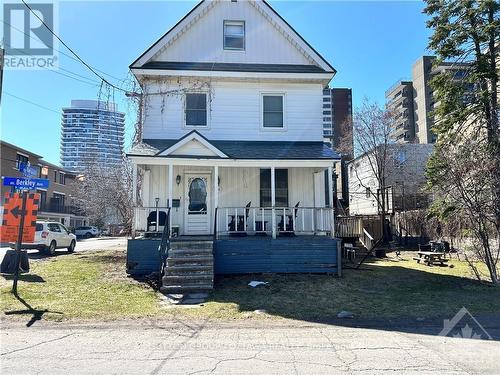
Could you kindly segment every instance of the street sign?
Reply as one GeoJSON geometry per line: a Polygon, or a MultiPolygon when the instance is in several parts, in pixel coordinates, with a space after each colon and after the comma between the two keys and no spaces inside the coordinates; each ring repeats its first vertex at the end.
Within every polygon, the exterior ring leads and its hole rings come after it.
{"type": "Polygon", "coordinates": [[[36,222],[40,198],[40,194],[28,194],[26,201],[26,207],[23,213],[22,208],[22,195],[18,193],[6,193],[4,198],[3,211],[3,220],[0,227],[0,234],[1,242],[16,242],[18,238],[18,232],[21,221],[21,217],[24,212],[24,220],[22,240],[23,243],[33,243],[36,227],[36,222]]]}
{"type": "Polygon", "coordinates": [[[22,172],[24,177],[28,178],[32,178],[37,176],[38,175],[38,171],[37,168],[33,167],[29,162],[27,163],[21,163],[19,168],[21,172],[22,172]]]}
{"type": "Polygon", "coordinates": [[[10,186],[16,189],[22,190],[27,189],[25,190],[43,189],[47,189],[49,186],[49,180],[47,179],[30,178],[14,177],[3,177],[3,186],[10,186]]]}

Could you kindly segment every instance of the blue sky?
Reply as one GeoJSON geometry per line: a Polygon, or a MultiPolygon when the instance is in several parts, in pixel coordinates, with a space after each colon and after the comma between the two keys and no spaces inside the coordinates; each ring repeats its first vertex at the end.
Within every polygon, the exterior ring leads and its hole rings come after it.
{"type": "MultiPolygon", "coordinates": [[[[271,1],[271,5],[317,50],[339,71],[331,83],[331,87],[349,87],[353,89],[353,106],[357,106],[365,97],[383,104],[385,90],[398,79],[410,76],[412,63],[420,56],[427,53],[426,48],[429,32],[425,26],[425,16],[421,13],[424,5],[421,1],[342,1],[271,1]]],[[[127,78],[129,64],[191,9],[198,2],[194,1],[171,2],[102,1],[84,2],[58,2],[59,36],[89,64],[112,76],[106,76],[111,82],[119,84],[118,80],[127,78]]],[[[71,99],[96,99],[98,95],[97,78],[80,64],[59,53],[59,74],[47,70],[25,71],[5,70],[1,111],[1,139],[40,154],[49,162],[59,163],[60,128],[60,111],[62,107],[69,106],[71,99]],[[24,102],[18,97],[42,106],[46,109],[24,102]],[[71,79],[61,74],[70,75],[77,79],[71,79]]],[[[131,140],[135,115],[122,94],[116,91],[115,97],[121,110],[127,113],[126,132],[127,147],[131,140]]],[[[62,45],[59,49],[69,55],[62,45]]]]}

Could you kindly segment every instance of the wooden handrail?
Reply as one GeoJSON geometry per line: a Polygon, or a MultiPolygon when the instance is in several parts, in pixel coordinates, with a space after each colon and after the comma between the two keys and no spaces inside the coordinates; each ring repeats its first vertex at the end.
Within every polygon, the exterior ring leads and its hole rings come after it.
{"type": "Polygon", "coordinates": [[[167,261],[169,253],[170,245],[170,213],[171,209],[167,207],[167,216],[165,224],[163,230],[160,244],[158,249],[160,257],[160,267],[159,274],[160,282],[161,284],[161,279],[163,275],[164,270],[167,266],[167,261]]]}

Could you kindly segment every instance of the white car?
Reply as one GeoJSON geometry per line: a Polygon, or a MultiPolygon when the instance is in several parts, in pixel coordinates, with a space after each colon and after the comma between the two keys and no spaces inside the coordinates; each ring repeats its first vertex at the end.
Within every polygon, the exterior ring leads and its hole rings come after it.
{"type": "Polygon", "coordinates": [[[51,255],[55,254],[56,249],[66,248],[69,253],[73,253],[76,245],[76,236],[69,231],[65,226],[57,222],[41,221],[36,221],[36,228],[34,242],[29,244],[23,243],[21,248],[30,249],[37,249],[41,251],[46,252],[51,255]]]}
{"type": "Polygon", "coordinates": [[[91,226],[81,226],[83,227],[78,227],[75,229],[75,233],[77,237],[81,237],[88,238],[95,237],[99,235],[99,231],[98,228],[91,226]]]}

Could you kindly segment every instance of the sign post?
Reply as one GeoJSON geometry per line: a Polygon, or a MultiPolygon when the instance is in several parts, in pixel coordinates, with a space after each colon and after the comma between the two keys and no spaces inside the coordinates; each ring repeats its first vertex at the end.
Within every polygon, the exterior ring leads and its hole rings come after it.
{"type": "Polygon", "coordinates": [[[16,250],[15,265],[15,270],[12,292],[17,298],[17,287],[19,276],[19,270],[21,255],[21,247],[23,239],[23,232],[26,210],[26,204],[28,193],[28,191],[24,191],[22,195],[22,203],[20,217],[20,221],[18,231],[18,233],[15,250],[16,250]]]}
{"type": "Polygon", "coordinates": [[[22,193],[6,193],[3,206],[3,216],[0,228],[0,236],[3,242],[15,242],[15,254],[13,254],[14,274],[12,293],[17,297],[17,287],[19,278],[22,249],[22,243],[32,243],[34,240],[40,195],[38,194],[30,194],[28,190],[34,190],[37,188],[47,188],[49,183],[47,179],[32,179],[33,172],[29,165],[22,170],[26,178],[12,177],[2,177],[3,181],[3,185],[13,187],[14,189],[22,191],[22,193]]]}

